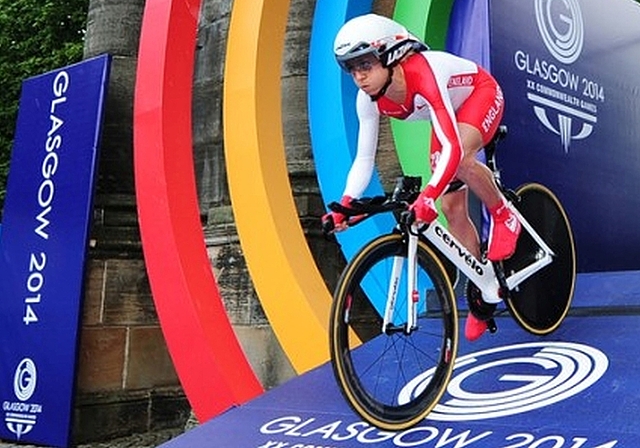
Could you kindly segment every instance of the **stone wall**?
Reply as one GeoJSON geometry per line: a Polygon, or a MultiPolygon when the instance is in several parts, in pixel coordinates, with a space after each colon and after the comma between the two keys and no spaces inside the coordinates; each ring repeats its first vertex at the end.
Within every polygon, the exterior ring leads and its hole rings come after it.
{"type": "MultiPolygon", "coordinates": [[[[85,58],[106,52],[114,55],[102,142],[98,184],[81,337],[75,423],[76,443],[182,425],[188,416],[189,409],[165,346],[150,292],[138,233],[133,174],[133,94],[138,43],[144,0],[91,0],[85,47],[85,58]]],[[[223,79],[226,41],[233,0],[204,0],[199,23],[193,89],[193,123],[194,161],[201,214],[209,256],[228,315],[251,364],[266,389],[277,386],[295,374],[272,331],[251,283],[234,224],[225,171],[222,114],[223,79]]],[[[306,111],[308,47],[315,0],[292,0],[287,26],[282,81],[283,130],[292,190],[302,226],[318,266],[329,288],[333,287],[344,263],[337,244],[321,235],[319,221],[324,211],[315,176],[306,111]]],[[[399,171],[385,122],[381,134],[380,162],[384,167],[383,183],[390,184],[399,171]]],[[[390,13],[393,0],[381,0],[374,3],[376,11],[390,13]]]]}
{"type": "Polygon", "coordinates": [[[74,442],[81,443],[154,430],[181,427],[189,416],[189,407],[170,359],[155,310],[146,273],[140,240],[136,210],[133,171],[133,101],[139,34],[145,0],[90,0],[85,47],[85,58],[105,53],[113,55],[100,152],[99,170],[86,278],[83,315],[81,327],[74,421],[74,442]]]}

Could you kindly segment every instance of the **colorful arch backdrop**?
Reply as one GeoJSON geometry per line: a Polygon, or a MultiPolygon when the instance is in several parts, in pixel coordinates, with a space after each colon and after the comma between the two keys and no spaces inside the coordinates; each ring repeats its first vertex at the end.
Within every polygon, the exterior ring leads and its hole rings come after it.
{"type": "MultiPolygon", "coordinates": [[[[225,66],[224,113],[224,134],[227,169],[235,220],[248,267],[262,305],[279,340],[296,371],[303,372],[328,360],[326,339],[330,296],[308,248],[304,234],[299,224],[288,178],[282,133],[280,78],[285,27],[289,4],[287,0],[265,0],[260,2],[238,1],[234,3],[229,33],[225,66]]],[[[326,187],[322,189],[324,197],[334,199],[339,195],[324,192],[342,184],[352,159],[348,142],[352,143],[356,124],[353,115],[353,100],[355,89],[339,71],[333,59],[331,45],[336,31],[349,17],[370,11],[372,2],[339,0],[317,2],[312,30],[309,77],[311,129],[313,147],[332,148],[331,152],[315,150],[314,155],[321,154],[320,163],[316,160],[320,183],[325,186],[323,173],[331,173],[326,187]],[[327,92],[338,92],[333,102],[327,92]],[[314,132],[315,123],[321,131],[314,132]],[[318,138],[327,139],[318,144],[318,138]]],[[[391,223],[382,217],[361,226],[373,235],[389,228],[391,223]]],[[[353,252],[363,241],[362,230],[348,234],[341,242],[349,244],[353,252]]]]}
{"type": "MultiPolygon", "coordinates": [[[[163,330],[180,379],[199,419],[205,420],[236,403],[241,403],[262,392],[227,320],[208,259],[198,215],[192,160],[190,110],[192,73],[199,0],[149,0],[146,7],[141,38],[135,100],[135,167],[141,234],[152,288],[163,330]]],[[[236,223],[251,276],[270,323],[296,371],[304,372],[328,360],[326,329],[330,297],[309,250],[294,205],[286,167],[280,104],[280,71],[289,0],[236,0],[233,5],[225,66],[224,131],[228,176],[236,223]]],[[[353,110],[354,87],[332,60],[331,45],[336,31],[349,17],[372,10],[370,0],[319,0],[316,5],[312,31],[309,72],[310,125],[321,190],[326,201],[337,199],[353,155],[356,122],[353,110]],[[326,92],[337,92],[334,98],[326,92]]],[[[426,35],[429,42],[444,38],[451,2],[397,0],[395,16],[420,35],[426,35]]],[[[347,257],[365,238],[389,227],[382,218],[362,226],[359,231],[345,234],[341,239],[347,257]]],[[[406,138],[416,139],[414,130],[394,129],[396,144],[406,138]]],[[[412,166],[410,151],[400,150],[403,165],[412,166]]]]}

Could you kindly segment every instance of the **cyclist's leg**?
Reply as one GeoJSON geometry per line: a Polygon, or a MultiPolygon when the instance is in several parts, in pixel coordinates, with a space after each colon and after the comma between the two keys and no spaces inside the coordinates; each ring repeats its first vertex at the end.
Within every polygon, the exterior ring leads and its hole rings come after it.
{"type": "MultiPolygon", "coordinates": [[[[468,202],[468,190],[463,179],[458,179],[464,184],[452,190],[447,189],[441,199],[442,211],[447,221],[449,230],[455,238],[461,242],[477,259],[480,256],[478,232],[469,215],[468,202]]],[[[431,133],[431,153],[430,158],[432,162],[432,171],[439,158],[442,147],[434,132],[431,133]]],[[[458,182],[453,182],[448,186],[450,188],[458,182]]],[[[465,146],[463,142],[463,151],[465,146]]]]}
{"type": "Polygon", "coordinates": [[[445,194],[442,198],[442,210],[444,215],[447,220],[449,230],[455,238],[461,242],[475,258],[480,258],[479,238],[477,230],[470,217],[468,209],[468,188],[463,188],[459,190],[445,194]]]}
{"type": "Polygon", "coordinates": [[[459,178],[467,184],[487,208],[492,218],[489,246],[487,257],[493,261],[499,261],[512,255],[520,232],[520,225],[514,215],[509,211],[490,170],[476,159],[476,154],[484,145],[488,143],[497,130],[503,111],[503,102],[501,89],[494,83],[487,83],[484,87],[477,89],[456,112],[460,134],[464,151],[464,155],[457,174],[459,178]]]}
{"type": "Polygon", "coordinates": [[[458,126],[464,153],[463,158],[458,169],[457,177],[468,185],[469,187],[485,206],[490,209],[500,205],[502,201],[502,196],[498,189],[492,174],[488,167],[477,159],[477,154],[484,146],[482,134],[474,125],[459,121],[458,126]]]}
{"type": "MultiPolygon", "coordinates": [[[[466,183],[486,206],[494,209],[502,204],[502,197],[496,185],[492,174],[486,166],[477,160],[477,153],[483,146],[483,136],[476,128],[466,123],[459,123],[459,127],[464,153],[462,162],[458,170],[458,178],[466,183]]],[[[480,248],[478,232],[470,217],[468,209],[468,189],[465,188],[445,194],[442,199],[442,209],[448,223],[450,232],[466,247],[473,256],[480,258],[480,248]]],[[[465,324],[465,337],[471,341],[476,340],[484,334],[489,326],[487,321],[492,315],[496,305],[487,304],[483,301],[480,293],[467,296],[470,311],[465,324]]]]}
{"type": "Polygon", "coordinates": [[[498,189],[492,174],[488,167],[477,159],[477,152],[483,148],[491,139],[496,132],[500,124],[504,109],[504,100],[502,91],[497,83],[490,77],[486,77],[485,81],[473,91],[472,95],[455,111],[464,155],[457,174],[459,178],[465,182],[488,209],[496,207],[501,203],[502,197],[498,189]]]}
{"type": "MultiPolygon", "coordinates": [[[[485,137],[475,126],[465,122],[457,122],[463,150],[463,157],[457,171],[457,179],[470,188],[482,203],[489,209],[495,208],[502,204],[503,198],[496,185],[493,175],[486,165],[477,159],[478,153],[484,146],[485,137]]],[[[464,187],[451,191],[447,191],[442,198],[442,210],[448,222],[450,231],[476,258],[480,257],[478,232],[469,215],[468,204],[468,189],[464,187]]],[[[434,134],[432,133],[431,145],[432,161],[437,159],[441,146],[434,134]]],[[[461,110],[462,119],[470,119],[465,106],[461,110]]]]}
{"type": "MultiPolygon", "coordinates": [[[[468,188],[463,188],[457,191],[446,193],[442,199],[442,209],[444,214],[447,219],[449,230],[470,252],[476,258],[480,258],[480,252],[478,232],[469,215],[468,208],[468,188]]],[[[491,317],[496,305],[489,305],[484,303],[479,292],[473,296],[469,294],[467,296],[471,312],[468,316],[465,325],[465,337],[471,341],[478,339],[487,330],[488,326],[487,319],[491,317]]]]}

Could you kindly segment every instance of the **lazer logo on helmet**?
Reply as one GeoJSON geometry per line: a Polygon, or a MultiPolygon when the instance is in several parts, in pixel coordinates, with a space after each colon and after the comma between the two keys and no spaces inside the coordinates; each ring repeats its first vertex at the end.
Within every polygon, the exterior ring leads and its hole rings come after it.
{"type": "Polygon", "coordinates": [[[477,262],[476,258],[453,240],[449,234],[445,232],[443,228],[439,226],[435,226],[435,231],[436,235],[447,245],[451,248],[456,250],[459,258],[463,259],[468,266],[472,269],[479,275],[484,275],[484,270],[482,264],[477,262]]]}
{"type": "Polygon", "coordinates": [[[388,54],[385,62],[385,66],[390,66],[401,59],[413,46],[413,42],[406,42],[395,49],[390,49],[387,54],[388,54]]]}

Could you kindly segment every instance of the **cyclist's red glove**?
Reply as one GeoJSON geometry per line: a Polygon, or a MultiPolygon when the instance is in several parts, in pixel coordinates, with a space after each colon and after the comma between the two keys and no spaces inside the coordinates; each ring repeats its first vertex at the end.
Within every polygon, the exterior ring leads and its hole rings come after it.
{"type": "MultiPolygon", "coordinates": [[[[332,218],[335,230],[343,230],[346,226],[347,218],[344,214],[337,212],[332,211],[324,215],[322,219],[325,221],[330,217],[332,218]]],[[[345,207],[350,207],[351,202],[353,198],[345,194],[340,200],[340,204],[345,207]]]]}
{"type": "Polygon", "coordinates": [[[436,219],[438,215],[438,212],[435,206],[435,200],[432,193],[432,187],[429,186],[422,191],[414,203],[409,208],[409,210],[413,211],[417,220],[426,223],[430,223],[436,219]]]}

